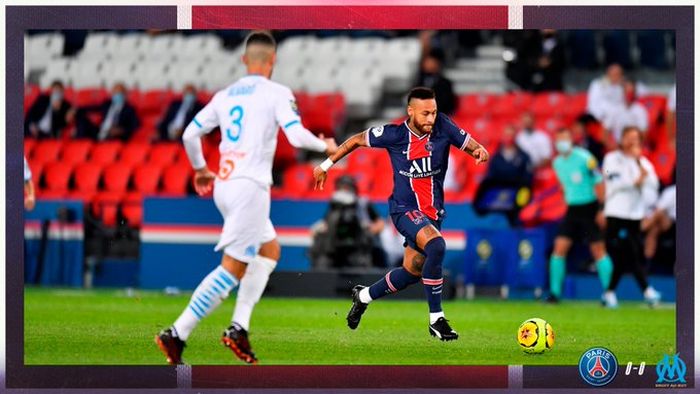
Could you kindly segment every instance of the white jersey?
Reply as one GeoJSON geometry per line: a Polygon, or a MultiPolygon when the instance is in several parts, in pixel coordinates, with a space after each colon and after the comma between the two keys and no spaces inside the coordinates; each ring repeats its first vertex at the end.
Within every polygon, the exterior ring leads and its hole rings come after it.
{"type": "Polygon", "coordinates": [[[606,194],[604,212],[606,217],[611,217],[630,220],[641,220],[645,214],[645,201],[644,194],[649,193],[654,193],[654,201],[657,197],[659,182],[653,166],[645,157],[641,157],[638,162],[635,158],[623,154],[619,149],[609,153],[604,157],[602,169],[605,181],[605,190],[606,194]],[[640,188],[633,185],[641,174],[640,166],[644,168],[647,174],[640,188]]]}
{"type": "Polygon", "coordinates": [[[200,137],[217,127],[221,130],[221,142],[219,148],[221,156],[219,173],[216,181],[224,181],[237,178],[248,178],[268,186],[273,182],[271,172],[276,148],[278,127],[282,127],[292,146],[318,151],[326,151],[326,145],[324,141],[316,137],[302,126],[294,97],[290,89],[259,75],[248,75],[215,94],[211,101],[196,115],[183,134],[183,139],[189,159],[195,169],[203,168],[206,164],[202,153],[200,137]]]}

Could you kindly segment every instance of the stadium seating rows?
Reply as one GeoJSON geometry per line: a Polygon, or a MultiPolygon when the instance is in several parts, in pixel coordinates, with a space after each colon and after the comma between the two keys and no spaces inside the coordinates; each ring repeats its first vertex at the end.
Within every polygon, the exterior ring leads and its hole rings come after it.
{"type": "MultiPolygon", "coordinates": [[[[93,212],[109,225],[115,225],[120,215],[132,226],[138,226],[141,221],[142,210],[140,202],[144,195],[183,196],[189,193],[192,171],[182,146],[177,143],[150,143],[150,139],[137,136],[127,144],[117,141],[95,142],[83,140],[41,140],[25,139],[25,153],[37,183],[39,198],[76,198],[92,203],[93,212]]],[[[551,133],[559,126],[567,124],[585,109],[585,95],[553,93],[535,95],[515,93],[503,95],[467,95],[460,98],[460,109],[455,116],[456,122],[474,135],[493,152],[497,149],[501,131],[507,122],[518,123],[521,112],[528,109],[537,114],[539,127],[551,133]]],[[[275,167],[284,170],[282,187],[271,190],[274,198],[327,199],[334,190],[334,180],[345,173],[355,177],[361,194],[380,201],[388,197],[393,186],[391,179],[381,175],[390,173],[390,162],[382,150],[362,149],[342,161],[330,171],[327,184],[323,191],[313,190],[312,164],[297,163],[294,150],[280,132],[275,167]]],[[[456,188],[446,191],[446,200],[452,202],[471,200],[486,171],[487,166],[475,166],[473,160],[461,153],[453,152],[450,165],[459,170],[455,172],[456,188]]],[[[314,111],[320,116],[328,116],[334,106],[342,112],[342,96],[310,96],[302,94],[297,96],[301,107],[307,108],[303,114],[305,123],[312,119],[314,111]]],[[[665,184],[671,180],[675,163],[675,150],[665,144],[659,143],[647,154],[665,184]]],[[[158,111],[171,93],[167,91],[150,91],[142,93],[132,93],[140,113],[158,115],[158,111]]],[[[650,96],[641,100],[649,111],[652,128],[648,134],[665,142],[663,126],[659,120],[665,106],[665,97],[650,96]]],[[[203,145],[208,164],[214,171],[218,170],[218,142],[214,137],[203,145]]],[[[88,102],[107,93],[101,90],[80,90],[69,93],[77,100],[88,102]]],[[[547,198],[554,204],[560,198],[555,195],[547,198]]],[[[548,190],[545,184],[541,189],[548,190]]]]}

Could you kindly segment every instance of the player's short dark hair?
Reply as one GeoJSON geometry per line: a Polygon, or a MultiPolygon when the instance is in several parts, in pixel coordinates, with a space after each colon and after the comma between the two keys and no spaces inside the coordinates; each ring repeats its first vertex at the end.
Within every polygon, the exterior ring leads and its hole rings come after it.
{"type": "Polygon", "coordinates": [[[416,87],[411,89],[408,95],[407,102],[409,105],[412,99],[424,100],[431,99],[435,99],[436,95],[434,90],[430,88],[424,87],[416,87]]]}
{"type": "Polygon", "coordinates": [[[51,87],[54,88],[58,87],[59,88],[64,89],[64,86],[62,81],[57,79],[55,80],[53,80],[51,84],[51,87]]]}
{"type": "Polygon", "coordinates": [[[259,44],[274,47],[276,47],[276,42],[274,38],[270,33],[263,31],[254,31],[249,34],[246,39],[246,49],[250,46],[255,44],[259,44]]]}
{"type": "Polygon", "coordinates": [[[571,129],[568,127],[561,127],[556,130],[556,134],[567,133],[571,134],[571,129]]]}

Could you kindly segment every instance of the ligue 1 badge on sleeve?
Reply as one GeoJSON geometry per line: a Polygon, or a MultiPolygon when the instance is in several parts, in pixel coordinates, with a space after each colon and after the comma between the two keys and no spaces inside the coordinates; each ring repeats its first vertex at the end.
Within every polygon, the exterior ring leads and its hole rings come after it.
{"type": "Polygon", "coordinates": [[[618,367],[618,363],[614,354],[607,349],[600,347],[594,347],[586,351],[580,358],[578,367],[580,375],[585,382],[593,386],[603,386],[609,384],[614,378],[617,372],[618,367]]]}

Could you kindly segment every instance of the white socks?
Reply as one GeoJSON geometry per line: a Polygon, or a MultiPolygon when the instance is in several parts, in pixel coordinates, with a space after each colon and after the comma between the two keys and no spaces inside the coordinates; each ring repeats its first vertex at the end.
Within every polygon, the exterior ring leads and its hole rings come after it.
{"type": "Polygon", "coordinates": [[[269,258],[257,255],[255,259],[248,265],[245,273],[241,280],[239,289],[237,295],[236,303],[232,319],[231,321],[247,331],[249,330],[250,320],[254,307],[260,299],[265,289],[270,275],[276,267],[277,262],[269,258]]]}
{"type": "Polygon", "coordinates": [[[222,301],[228,297],[230,291],[238,285],[238,280],[220,265],[206,276],[195,290],[188,305],[173,325],[177,335],[181,340],[186,341],[192,331],[201,319],[208,315],[220,305],[222,301]]]}
{"type": "Polygon", "coordinates": [[[361,302],[367,304],[371,302],[372,300],[369,290],[370,286],[363,288],[359,293],[359,298],[361,302]]]}
{"type": "Polygon", "coordinates": [[[445,316],[443,311],[439,312],[433,313],[429,313],[430,324],[433,324],[441,317],[445,318],[443,317],[445,316]]]}

